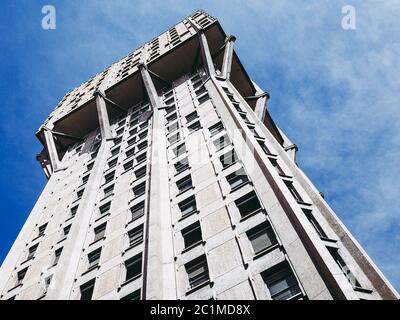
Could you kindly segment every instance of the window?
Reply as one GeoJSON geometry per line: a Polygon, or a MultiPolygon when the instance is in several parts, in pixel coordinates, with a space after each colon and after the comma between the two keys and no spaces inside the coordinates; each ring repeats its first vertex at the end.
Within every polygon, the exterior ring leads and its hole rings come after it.
{"type": "Polygon", "coordinates": [[[295,296],[301,292],[298,282],[291,269],[288,263],[284,262],[262,273],[262,277],[266,285],[273,300],[287,300],[295,296]]]}
{"type": "Polygon", "coordinates": [[[126,158],[128,158],[132,156],[132,154],[133,156],[135,152],[135,148],[133,146],[132,148],[128,150],[125,152],[126,158]]]}
{"type": "Polygon", "coordinates": [[[185,249],[189,248],[201,242],[202,241],[202,237],[200,224],[199,222],[195,222],[181,231],[184,241],[185,249]]]}
{"type": "Polygon", "coordinates": [[[110,173],[109,172],[106,176],[105,174],[105,183],[103,184],[106,184],[112,181],[113,181],[115,175],[115,171],[114,171],[110,173]]]}
{"type": "Polygon", "coordinates": [[[276,244],[277,244],[277,240],[274,232],[271,226],[268,222],[265,222],[251,229],[246,233],[252,245],[255,254],[262,252],[276,244]]]}
{"type": "Polygon", "coordinates": [[[147,158],[147,153],[145,153],[147,152],[143,153],[137,156],[136,158],[136,162],[139,163],[140,163],[146,160],[147,158]]]}
{"type": "Polygon", "coordinates": [[[294,187],[292,182],[285,180],[284,181],[284,182],[292,195],[295,199],[295,200],[299,202],[303,202],[303,201],[300,195],[296,189],[294,187]]]}
{"type": "Polygon", "coordinates": [[[139,136],[139,140],[141,140],[147,137],[148,133],[148,130],[146,130],[144,131],[140,133],[139,132],[138,138],[139,136]]]}
{"type": "Polygon", "coordinates": [[[84,191],[84,189],[80,189],[82,190],[77,191],[76,196],[76,200],[78,200],[82,198],[84,191]]]}
{"type": "Polygon", "coordinates": [[[71,225],[69,225],[63,228],[63,238],[66,238],[68,235],[70,231],[71,227],[71,225]]]}
{"type": "Polygon", "coordinates": [[[182,172],[189,168],[189,165],[188,158],[186,157],[174,164],[175,169],[177,174],[182,172]]]}
{"type": "Polygon", "coordinates": [[[108,197],[108,196],[112,195],[114,188],[114,184],[113,184],[109,186],[104,189],[104,197],[108,197]]]}
{"type": "Polygon", "coordinates": [[[120,299],[123,300],[140,300],[141,298],[141,290],[139,289],[135,291],[120,299]]]}
{"type": "Polygon", "coordinates": [[[227,176],[226,178],[231,187],[231,191],[237,190],[239,188],[245,184],[249,181],[247,176],[243,168],[240,169],[227,176]]]}
{"type": "Polygon", "coordinates": [[[139,277],[141,275],[142,269],[142,254],[140,253],[141,254],[137,255],[130,259],[126,261],[125,262],[126,274],[125,281],[129,281],[139,277]]]}
{"type": "Polygon", "coordinates": [[[118,154],[120,150],[120,147],[119,146],[111,150],[111,156],[114,156],[118,154]]]}
{"type": "Polygon", "coordinates": [[[175,111],[176,109],[174,105],[170,106],[169,107],[165,109],[167,114],[167,115],[175,111]]]}
{"type": "Polygon", "coordinates": [[[131,136],[131,137],[135,135],[137,132],[137,128],[134,128],[129,131],[129,136],[131,136]]]}
{"type": "Polygon", "coordinates": [[[180,134],[178,131],[178,133],[171,135],[173,136],[168,137],[168,141],[171,145],[172,144],[176,143],[180,141],[180,134]]]}
{"type": "Polygon", "coordinates": [[[124,163],[123,167],[125,171],[126,171],[132,168],[133,166],[133,160],[131,160],[129,161],[125,163],[124,163]]]}
{"type": "Polygon", "coordinates": [[[260,136],[256,130],[255,127],[251,126],[252,127],[249,126],[250,131],[251,131],[256,138],[259,138],[260,136]]]}
{"type": "Polygon", "coordinates": [[[129,246],[130,248],[135,246],[143,242],[143,225],[142,225],[138,227],[129,231],[128,230],[129,246]]]}
{"type": "Polygon", "coordinates": [[[305,215],[314,228],[317,232],[320,237],[324,238],[328,238],[322,227],[320,225],[312,213],[312,211],[307,209],[302,209],[305,215]]]}
{"type": "Polygon", "coordinates": [[[276,159],[269,158],[270,161],[279,175],[285,175],[284,171],[282,169],[279,165],[276,159]]]}
{"type": "Polygon", "coordinates": [[[115,167],[117,164],[118,159],[116,158],[108,162],[108,167],[109,169],[115,167]]]}
{"type": "Polygon", "coordinates": [[[200,97],[198,97],[198,101],[200,105],[201,104],[207,101],[208,99],[209,101],[209,97],[208,93],[206,94],[205,94],[200,97]]]}
{"type": "Polygon", "coordinates": [[[76,215],[78,208],[78,206],[74,206],[76,207],[71,208],[70,213],[70,218],[76,217],[74,216],[76,215]]]}
{"type": "Polygon", "coordinates": [[[175,113],[171,115],[166,118],[167,122],[171,122],[177,119],[177,114],[175,113]]]}
{"type": "Polygon", "coordinates": [[[209,281],[209,275],[207,261],[205,255],[203,255],[186,264],[185,267],[187,274],[188,274],[189,284],[191,288],[194,288],[208,281],[209,281]]]}
{"type": "Polygon", "coordinates": [[[225,155],[220,156],[220,161],[224,169],[237,162],[238,160],[238,158],[234,150],[233,149],[224,154],[225,155]]]}
{"type": "Polygon", "coordinates": [[[56,250],[54,254],[53,266],[57,265],[58,262],[60,258],[63,248],[60,248],[56,250]]]}
{"type": "Polygon", "coordinates": [[[104,223],[94,229],[94,241],[92,242],[95,242],[103,238],[105,234],[106,227],[106,223],[104,223]]]}
{"type": "Polygon", "coordinates": [[[90,175],[88,175],[90,174],[86,175],[83,177],[82,178],[82,185],[87,183],[88,180],[90,175]]]}
{"type": "Polygon", "coordinates": [[[94,164],[94,162],[92,162],[88,164],[87,167],[87,171],[89,171],[93,168],[94,164]]]}
{"type": "Polygon", "coordinates": [[[173,151],[176,157],[178,157],[186,152],[186,149],[185,144],[180,144],[182,145],[177,146],[173,151]]]}
{"type": "Polygon", "coordinates": [[[361,287],[361,285],[343,259],[339,253],[337,248],[328,247],[328,250],[335,261],[343,273],[347,278],[350,283],[351,283],[353,287],[361,287]]]}
{"type": "Polygon", "coordinates": [[[251,215],[251,214],[256,212],[261,209],[261,205],[259,201],[257,196],[254,191],[253,191],[249,193],[236,200],[235,203],[239,210],[240,214],[242,218],[251,215]]]}
{"type": "Polygon", "coordinates": [[[135,174],[136,179],[138,179],[144,177],[146,174],[146,166],[144,166],[138,169],[134,172],[135,174]]]}
{"type": "Polygon", "coordinates": [[[98,266],[99,264],[101,253],[102,248],[99,248],[88,254],[88,270],[89,270],[98,266]]]}
{"type": "Polygon", "coordinates": [[[192,180],[190,175],[187,176],[177,181],[176,184],[180,194],[186,191],[191,188],[192,188],[192,180]]]}
{"type": "Polygon", "coordinates": [[[48,289],[50,286],[52,278],[52,274],[51,276],[46,277],[43,284],[45,286],[41,289],[43,290],[42,293],[42,297],[44,297],[47,293],[48,289]]]}
{"type": "Polygon", "coordinates": [[[114,139],[114,146],[115,146],[121,143],[122,139],[122,137],[117,137],[119,138],[114,139]]]}
{"type": "Polygon", "coordinates": [[[144,141],[137,145],[138,151],[141,151],[147,148],[148,144],[147,141],[144,141]]]}
{"type": "Polygon", "coordinates": [[[188,123],[198,118],[198,115],[196,111],[193,112],[186,116],[186,119],[187,123],[188,123]]]}
{"type": "Polygon", "coordinates": [[[31,246],[28,250],[28,255],[26,260],[29,260],[34,258],[36,250],[37,250],[38,246],[38,244],[31,246]]]}
{"type": "Polygon", "coordinates": [[[111,205],[111,201],[107,202],[107,203],[102,205],[101,207],[100,205],[99,212],[100,210],[100,215],[104,215],[108,213],[109,213],[111,205]]]}
{"type": "Polygon", "coordinates": [[[117,136],[122,135],[124,131],[124,128],[121,128],[117,130],[116,133],[117,136]]]}
{"type": "Polygon", "coordinates": [[[188,198],[179,203],[178,205],[182,215],[182,217],[184,217],[188,215],[197,211],[197,208],[195,196],[192,196],[188,198]]]}
{"type": "Polygon", "coordinates": [[[133,187],[132,191],[133,189],[134,196],[135,198],[140,196],[144,194],[145,192],[145,182],[144,182],[134,187],[133,187]]]}
{"type": "Polygon", "coordinates": [[[130,208],[132,221],[133,221],[144,215],[145,209],[145,204],[142,200],[142,202],[130,208]]]}
{"type": "Polygon", "coordinates": [[[226,134],[213,141],[214,145],[215,146],[217,151],[218,151],[222,149],[230,143],[228,136],[226,134]]]}
{"type": "Polygon", "coordinates": [[[172,124],[167,127],[168,132],[171,133],[175,131],[179,128],[179,124],[180,123],[176,122],[172,124]]]}
{"type": "Polygon", "coordinates": [[[23,281],[23,279],[24,279],[28,269],[28,267],[27,267],[23,269],[17,273],[17,278],[15,286],[21,285],[23,281]]]}
{"type": "Polygon", "coordinates": [[[46,223],[42,225],[38,228],[38,237],[40,237],[44,235],[45,233],[45,231],[47,227],[47,223],[46,223]]]}
{"type": "Polygon", "coordinates": [[[204,93],[206,92],[206,90],[204,86],[201,86],[200,88],[195,91],[195,93],[198,97],[199,96],[204,93]]]}
{"type": "Polygon", "coordinates": [[[270,155],[272,154],[264,142],[265,141],[258,140],[259,145],[260,145],[263,150],[265,154],[270,155]]]}
{"type": "Polygon", "coordinates": [[[200,123],[201,122],[197,121],[196,122],[192,124],[189,126],[188,127],[190,133],[200,129],[201,127],[200,123]]]}
{"type": "Polygon", "coordinates": [[[222,123],[220,122],[218,122],[218,123],[214,125],[209,128],[210,135],[213,136],[224,130],[224,127],[222,123]]]}
{"type": "Polygon", "coordinates": [[[93,293],[95,284],[95,279],[93,279],[80,286],[80,291],[81,297],[80,295],[80,300],[91,300],[92,298],[93,293]]]}

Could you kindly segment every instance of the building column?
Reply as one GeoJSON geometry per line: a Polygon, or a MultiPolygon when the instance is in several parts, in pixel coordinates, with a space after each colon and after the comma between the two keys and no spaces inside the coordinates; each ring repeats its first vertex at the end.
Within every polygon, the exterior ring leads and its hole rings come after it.
{"type": "Polygon", "coordinates": [[[264,120],[265,115],[267,106],[268,96],[269,95],[263,95],[264,91],[253,81],[252,82],[253,84],[256,89],[256,94],[254,95],[259,95],[261,96],[257,99],[255,109],[254,111],[259,119],[263,122],[264,120]]]}
{"type": "Polygon", "coordinates": [[[153,121],[151,151],[151,160],[149,190],[150,195],[146,225],[145,242],[145,254],[143,270],[144,277],[143,298],[148,300],[153,299],[176,299],[176,289],[173,244],[173,240],[171,228],[172,224],[170,208],[169,191],[169,184],[167,154],[167,144],[163,119],[163,106],[150,75],[144,64],[139,65],[144,85],[153,109],[153,121]]]}
{"type": "Polygon", "coordinates": [[[50,158],[51,164],[53,171],[53,173],[63,169],[65,168],[62,168],[59,160],[58,155],[55,144],[54,139],[52,132],[48,129],[44,129],[44,134],[46,142],[46,147],[48,154],[50,158]]]}
{"type": "Polygon", "coordinates": [[[233,55],[233,49],[234,43],[236,39],[234,36],[231,35],[227,37],[223,59],[222,70],[222,77],[228,80],[230,79],[233,55]]]}
{"type": "Polygon", "coordinates": [[[205,35],[204,30],[199,30],[198,32],[201,49],[201,53],[204,67],[206,71],[208,76],[216,75],[215,74],[215,70],[211,54],[209,48],[206,36],[205,35]]]}
{"type": "Polygon", "coordinates": [[[108,140],[112,139],[111,127],[110,124],[105,100],[104,99],[100,94],[97,94],[96,100],[96,104],[100,129],[102,138],[108,140]]]}

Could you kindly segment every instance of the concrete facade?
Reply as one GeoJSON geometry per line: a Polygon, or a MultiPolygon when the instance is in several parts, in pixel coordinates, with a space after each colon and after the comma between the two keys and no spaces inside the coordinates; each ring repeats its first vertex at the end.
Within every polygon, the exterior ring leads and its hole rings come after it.
{"type": "Polygon", "coordinates": [[[295,162],[296,147],[272,121],[266,106],[269,95],[249,78],[234,50],[235,36],[226,35],[216,19],[200,10],[67,94],[36,133],[45,148],[37,157],[49,180],[5,260],[0,271],[0,299],[297,299],[399,299],[398,294],[359,245],[295,162]]]}

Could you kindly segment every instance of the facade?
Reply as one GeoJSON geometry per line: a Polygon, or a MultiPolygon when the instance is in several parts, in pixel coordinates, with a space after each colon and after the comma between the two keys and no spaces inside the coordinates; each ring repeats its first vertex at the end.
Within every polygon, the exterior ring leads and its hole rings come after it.
{"type": "Polygon", "coordinates": [[[398,299],[398,294],[359,245],[295,162],[296,147],[273,122],[265,106],[269,96],[250,79],[233,48],[235,38],[226,34],[216,19],[200,10],[67,94],[36,133],[44,148],[37,158],[48,178],[48,182],[1,267],[0,278],[0,299],[311,299],[398,299]]]}

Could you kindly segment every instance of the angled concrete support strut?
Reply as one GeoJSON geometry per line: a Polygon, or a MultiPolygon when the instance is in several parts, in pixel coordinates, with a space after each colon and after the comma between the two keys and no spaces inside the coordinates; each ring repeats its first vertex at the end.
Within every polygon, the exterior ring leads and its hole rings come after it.
{"type": "Polygon", "coordinates": [[[198,35],[199,33],[199,38],[201,49],[203,64],[208,76],[215,75],[215,70],[211,54],[209,48],[208,44],[207,39],[203,30],[199,30],[198,35]]]}
{"type": "Polygon", "coordinates": [[[222,69],[222,77],[228,80],[230,79],[233,55],[233,51],[234,41],[237,39],[233,36],[228,36],[226,42],[223,60],[222,69]]]}
{"type": "Polygon", "coordinates": [[[46,147],[51,163],[53,169],[53,173],[61,169],[60,162],[58,156],[58,155],[55,144],[53,135],[51,131],[44,129],[44,134],[46,142],[46,147]]]}

